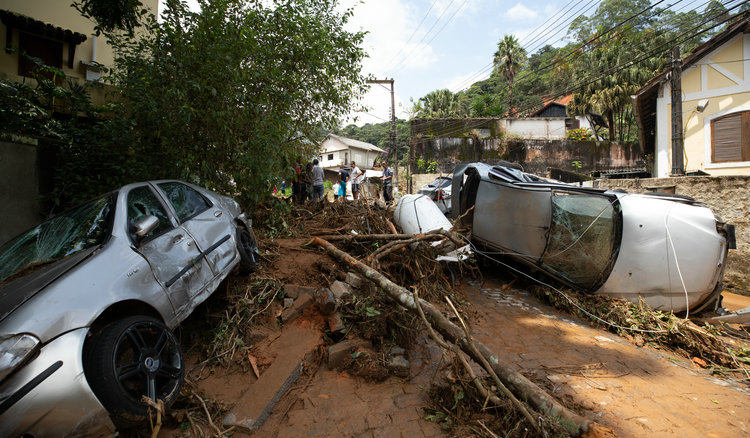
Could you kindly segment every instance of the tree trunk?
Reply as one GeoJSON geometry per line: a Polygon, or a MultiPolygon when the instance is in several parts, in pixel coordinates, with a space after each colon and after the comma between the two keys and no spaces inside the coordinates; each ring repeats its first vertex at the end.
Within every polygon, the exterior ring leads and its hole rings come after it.
{"type": "Polygon", "coordinates": [[[612,111],[608,111],[607,114],[607,119],[609,127],[609,141],[612,142],[615,140],[615,129],[614,116],[612,111]]]}
{"type": "MultiPolygon", "coordinates": [[[[460,328],[448,320],[438,309],[428,302],[420,300],[421,308],[443,337],[447,340],[456,344],[477,363],[482,363],[484,359],[491,364],[493,370],[508,388],[521,399],[533,406],[543,414],[559,418],[562,425],[572,434],[577,435],[587,430],[591,422],[569,410],[554,399],[542,389],[519,373],[513,370],[512,366],[506,363],[493,354],[490,349],[480,342],[475,340],[473,345],[460,328]]],[[[389,296],[406,309],[418,314],[417,306],[412,295],[404,288],[388,280],[384,275],[354,258],[325,240],[315,237],[310,243],[321,247],[338,260],[358,270],[370,281],[382,288],[389,296]]]]}

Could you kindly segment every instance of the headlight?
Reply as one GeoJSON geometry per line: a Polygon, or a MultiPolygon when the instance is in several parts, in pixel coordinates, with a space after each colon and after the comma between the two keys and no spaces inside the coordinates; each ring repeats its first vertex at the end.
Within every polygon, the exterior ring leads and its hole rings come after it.
{"type": "Polygon", "coordinates": [[[0,382],[17,367],[20,365],[33,354],[40,341],[34,336],[27,334],[21,334],[0,338],[0,382]]]}

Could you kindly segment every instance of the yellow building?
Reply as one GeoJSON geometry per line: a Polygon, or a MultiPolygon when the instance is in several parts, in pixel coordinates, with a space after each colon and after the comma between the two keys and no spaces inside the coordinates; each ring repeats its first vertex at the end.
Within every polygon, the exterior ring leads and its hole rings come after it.
{"type": "MultiPolygon", "coordinates": [[[[82,83],[86,81],[97,82],[101,77],[103,68],[112,67],[114,57],[112,48],[103,36],[96,36],[94,29],[95,23],[84,17],[72,7],[70,0],[1,0],[0,5],[0,45],[4,50],[0,51],[0,75],[8,79],[21,82],[30,82],[31,73],[35,66],[19,54],[19,49],[33,57],[41,59],[45,64],[61,69],[67,77],[82,83]]],[[[158,6],[158,0],[141,0],[144,5],[156,13],[158,6]]],[[[102,97],[100,92],[93,95],[96,104],[102,97]]]]}
{"type": "MultiPolygon", "coordinates": [[[[727,29],[695,49],[691,54],[683,59],[682,76],[682,114],[684,138],[685,172],[703,171],[711,175],[750,175],[750,16],[746,15],[727,29]]],[[[654,154],[654,177],[668,177],[672,170],[671,100],[668,70],[654,78],[634,96],[634,105],[641,130],[641,143],[646,154],[654,154]]]]}

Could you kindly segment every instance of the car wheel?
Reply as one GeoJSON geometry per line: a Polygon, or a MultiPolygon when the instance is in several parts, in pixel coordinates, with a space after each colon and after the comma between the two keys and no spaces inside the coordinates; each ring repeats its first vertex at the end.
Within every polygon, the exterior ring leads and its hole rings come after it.
{"type": "Polygon", "coordinates": [[[254,270],[257,264],[258,257],[256,240],[253,232],[242,225],[237,228],[237,245],[240,258],[240,272],[243,274],[248,274],[254,270]]]}
{"type": "Polygon", "coordinates": [[[140,315],[126,318],[112,323],[88,339],[85,348],[85,361],[84,366],[88,382],[97,397],[110,414],[117,428],[128,428],[143,424],[148,418],[148,405],[141,400],[143,396],[156,400],[162,400],[165,407],[169,407],[178,396],[184,377],[184,366],[182,354],[178,341],[170,329],[156,319],[146,316],[140,315]]]}

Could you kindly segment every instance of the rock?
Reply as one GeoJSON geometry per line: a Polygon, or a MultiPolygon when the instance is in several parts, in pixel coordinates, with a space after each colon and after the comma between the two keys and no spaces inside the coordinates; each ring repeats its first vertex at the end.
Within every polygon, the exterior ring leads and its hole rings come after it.
{"type": "Polygon", "coordinates": [[[366,348],[370,347],[369,342],[359,339],[349,339],[351,340],[346,340],[333,345],[328,348],[328,365],[329,369],[336,369],[343,366],[353,352],[360,348],[366,348]]]}
{"type": "Polygon", "coordinates": [[[328,317],[327,322],[331,335],[335,338],[341,338],[345,335],[346,329],[342,316],[338,311],[328,317]]]}
{"type": "Polygon", "coordinates": [[[405,356],[406,352],[407,351],[403,348],[398,346],[395,346],[390,349],[389,354],[392,356],[405,356]]]}
{"type": "Polygon", "coordinates": [[[294,298],[284,298],[283,304],[283,308],[285,309],[290,307],[292,306],[294,302],[294,298]]]}
{"type": "Polygon", "coordinates": [[[410,364],[408,360],[402,356],[391,356],[386,364],[389,371],[390,371],[397,376],[402,377],[408,377],[410,370],[410,364]]]}
{"type": "Polygon", "coordinates": [[[339,281],[335,281],[331,284],[330,289],[335,297],[336,300],[340,301],[352,295],[352,290],[350,285],[346,283],[339,281]]]}
{"type": "Polygon", "coordinates": [[[314,302],[313,297],[307,294],[303,294],[295,300],[291,307],[287,308],[282,312],[281,317],[282,322],[286,323],[295,319],[301,315],[303,311],[310,307],[314,302]]]}
{"type": "Polygon", "coordinates": [[[318,291],[315,296],[316,301],[318,305],[320,312],[324,315],[331,315],[337,310],[338,306],[338,302],[335,297],[331,290],[327,288],[323,288],[318,291]]]}
{"type": "Polygon", "coordinates": [[[348,272],[344,281],[349,285],[354,288],[360,288],[363,283],[363,279],[359,276],[356,274],[352,272],[348,272]]]}
{"type": "Polygon", "coordinates": [[[306,294],[312,296],[314,296],[316,289],[311,287],[302,286],[294,284],[286,284],[284,287],[285,296],[294,299],[299,298],[302,294],[306,294]]]}

